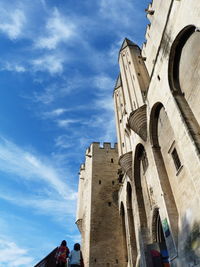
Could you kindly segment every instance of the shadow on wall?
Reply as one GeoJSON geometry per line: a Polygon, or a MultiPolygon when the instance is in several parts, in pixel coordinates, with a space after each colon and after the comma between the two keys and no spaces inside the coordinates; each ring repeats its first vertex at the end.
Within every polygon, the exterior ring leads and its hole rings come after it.
{"type": "Polygon", "coordinates": [[[195,266],[200,266],[200,223],[196,222],[193,223],[191,227],[191,224],[190,226],[186,218],[184,218],[183,222],[185,226],[182,231],[179,235],[179,238],[181,245],[182,254],[183,256],[181,260],[183,265],[185,261],[186,262],[189,264],[186,266],[190,267],[195,266]]]}
{"type": "MultiPolygon", "coordinates": [[[[199,267],[200,265],[200,223],[196,222],[195,222],[191,225],[186,217],[183,220],[183,225],[184,225],[183,229],[179,232],[179,249],[178,258],[174,258],[170,263],[170,267],[175,267],[179,266],[184,267],[199,267]]],[[[154,244],[150,244],[146,245],[145,254],[147,263],[146,266],[151,267],[159,267],[163,266],[161,262],[162,260],[159,259],[159,254],[156,262],[155,259],[151,254],[152,250],[156,251],[159,253],[159,244],[157,243],[152,243],[154,244]]],[[[144,262],[144,259],[141,259],[139,267],[145,266],[144,262]]],[[[140,238],[142,238],[141,231],[139,234],[140,238]]]]}

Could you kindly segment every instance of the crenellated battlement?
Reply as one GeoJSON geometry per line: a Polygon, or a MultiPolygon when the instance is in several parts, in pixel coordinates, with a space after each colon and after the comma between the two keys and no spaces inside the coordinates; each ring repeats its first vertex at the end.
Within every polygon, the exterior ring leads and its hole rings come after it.
{"type": "Polygon", "coordinates": [[[108,150],[109,149],[113,150],[117,149],[117,143],[114,143],[114,147],[110,142],[104,142],[101,146],[101,143],[99,142],[93,142],[90,146],[90,150],[93,146],[94,149],[104,149],[108,150]]]}

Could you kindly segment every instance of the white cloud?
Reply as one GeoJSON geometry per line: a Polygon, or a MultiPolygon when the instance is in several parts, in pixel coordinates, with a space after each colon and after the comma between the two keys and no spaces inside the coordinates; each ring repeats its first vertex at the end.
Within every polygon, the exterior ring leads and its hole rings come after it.
{"type": "Polygon", "coordinates": [[[44,194],[41,196],[30,195],[20,194],[19,192],[13,191],[9,193],[4,191],[0,191],[0,198],[4,200],[8,201],[18,206],[31,208],[31,210],[35,210],[36,212],[37,213],[50,216],[51,217],[57,221],[61,221],[63,222],[66,218],[68,216],[74,216],[75,214],[76,206],[77,192],[75,192],[69,195],[67,199],[66,198],[64,199],[52,193],[48,196],[44,194]]]}
{"type": "Polygon", "coordinates": [[[48,54],[50,55],[46,55],[33,60],[32,60],[31,64],[32,64],[35,71],[46,71],[53,75],[56,74],[61,74],[63,71],[63,65],[66,57],[54,54],[48,54]]]}
{"type": "Polygon", "coordinates": [[[17,72],[21,73],[26,72],[26,68],[25,67],[21,65],[16,63],[11,63],[7,62],[4,64],[5,65],[1,67],[1,70],[3,70],[17,72]]]}
{"type": "Polygon", "coordinates": [[[0,266],[13,267],[22,267],[22,266],[26,267],[30,266],[29,267],[33,266],[33,259],[32,256],[31,258],[27,249],[21,248],[14,242],[9,241],[4,238],[0,237],[0,266]]]}
{"type": "Polygon", "coordinates": [[[108,112],[110,112],[109,113],[112,118],[113,114],[112,115],[110,111],[113,111],[114,109],[114,103],[112,97],[113,96],[108,95],[110,96],[105,97],[101,97],[100,95],[100,97],[96,99],[94,104],[96,108],[104,110],[108,112]]]}
{"type": "Polygon", "coordinates": [[[73,138],[67,135],[62,135],[58,137],[55,139],[55,145],[58,147],[66,149],[72,146],[73,144],[72,139],[73,138]]]}
{"type": "Polygon", "coordinates": [[[80,120],[72,119],[65,119],[63,120],[57,120],[57,123],[59,127],[65,128],[69,126],[69,124],[78,123],[79,121],[80,120]]]}
{"type": "Polygon", "coordinates": [[[128,27],[130,27],[130,22],[136,12],[136,10],[135,8],[132,0],[126,0],[126,2],[123,1],[125,0],[100,0],[100,14],[107,19],[111,21],[112,21],[113,26],[117,24],[118,24],[120,28],[122,24],[123,28],[128,27]]]}
{"type": "Polygon", "coordinates": [[[55,49],[58,45],[60,43],[69,41],[69,39],[75,35],[75,29],[76,29],[75,25],[71,22],[66,20],[60,13],[56,8],[53,13],[52,17],[48,18],[48,20],[46,26],[46,35],[45,37],[43,36],[39,38],[38,39],[34,45],[38,48],[55,49]]]}
{"type": "Polygon", "coordinates": [[[12,10],[8,10],[1,8],[0,10],[1,14],[0,21],[0,31],[1,31],[5,34],[12,40],[14,40],[20,37],[22,33],[24,25],[26,21],[26,19],[25,15],[22,10],[17,9],[10,11],[12,10]]]}
{"type": "Polygon", "coordinates": [[[68,198],[74,197],[74,191],[65,183],[63,178],[63,174],[60,173],[58,169],[54,168],[54,164],[48,160],[40,156],[36,156],[27,151],[26,151],[7,140],[1,137],[0,142],[0,169],[1,171],[14,174],[23,179],[43,181],[47,185],[53,189],[61,196],[65,199],[70,199],[68,198]]]}
{"type": "Polygon", "coordinates": [[[41,93],[35,92],[37,91],[33,92],[33,98],[30,98],[35,102],[41,102],[41,103],[46,105],[51,103],[55,100],[56,96],[56,87],[54,86],[50,86],[46,88],[45,88],[43,92],[41,93]]]}
{"type": "Polygon", "coordinates": [[[109,60],[109,62],[113,65],[117,65],[118,63],[118,57],[119,51],[123,41],[123,38],[120,37],[120,39],[111,45],[111,47],[107,54],[107,56],[109,60]]]}
{"type": "Polygon", "coordinates": [[[68,109],[62,108],[58,108],[51,111],[47,112],[45,112],[42,114],[44,118],[51,118],[58,117],[68,111],[68,109]]]}
{"type": "Polygon", "coordinates": [[[78,235],[67,235],[69,234],[65,235],[72,240],[73,240],[74,243],[80,243],[81,241],[81,235],[80,234],[78,235]]]}
{"type": "Polygon", "coordinates": [[[112,91],[112,90],[114,87],[114,80],[108,76],[103,74],[100,75],[95,77],[94,80],[94,85],[98,88],[102,90],[107,90],[112,91]]]}

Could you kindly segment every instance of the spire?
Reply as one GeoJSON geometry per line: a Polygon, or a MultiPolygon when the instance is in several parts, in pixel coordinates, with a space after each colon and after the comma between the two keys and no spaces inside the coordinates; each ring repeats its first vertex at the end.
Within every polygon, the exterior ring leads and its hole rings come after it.
{"type": "Polygon", "coordinates": [[[115,89],[116,89],[122,85],[121,79],[121,75],[119,74],[115,85],[115,89]]]}
{"type": "Polygon", "coordinates": [[[114,95],[115,90],[121,86],[122,86],[121,75],[119,74],[117,79],[116,82],[113,92],[113,97],[114,95]]]}
{"type": "Polygon", "coordinates": [[[125,47],[129,46],[132,46],[139,47],[139,46],[131,41],[127,38],[125,38],[123,42],[119,52],[121,52],[121,49],[122,51],[125,47]]]}

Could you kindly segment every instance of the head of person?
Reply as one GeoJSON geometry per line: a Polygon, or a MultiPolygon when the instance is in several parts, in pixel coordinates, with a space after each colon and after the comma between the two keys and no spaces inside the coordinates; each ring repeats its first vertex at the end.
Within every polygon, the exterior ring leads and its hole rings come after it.
{"type": "Polygon", "coordinates": [[[80,249],[80,244],[79,243],[75,243],[74,246],[74,250],[79,251],[80,249]]]}
{"type": "Polygon", "coordinates": [[[67,243],[64,239],[61,243],[61,246],[66,246],[67,244],[67,243]]]}

